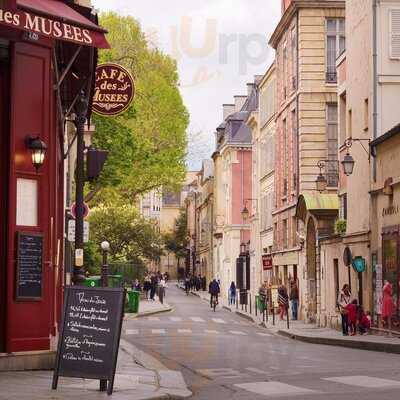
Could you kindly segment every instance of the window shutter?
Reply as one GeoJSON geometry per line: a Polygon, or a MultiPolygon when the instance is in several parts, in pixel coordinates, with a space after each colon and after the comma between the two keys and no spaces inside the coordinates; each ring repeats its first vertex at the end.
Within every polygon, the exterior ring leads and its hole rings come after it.
{"type": "Polygon", "coordinates": [[[400,8],[398,9],[391,9],[390,12],[390,59],[396,59],[400,60],[400,8]]]}

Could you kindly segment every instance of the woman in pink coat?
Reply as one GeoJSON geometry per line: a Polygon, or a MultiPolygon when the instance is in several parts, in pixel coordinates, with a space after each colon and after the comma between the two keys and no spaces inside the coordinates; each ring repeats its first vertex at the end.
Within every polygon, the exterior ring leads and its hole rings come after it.
{"type": "Polygon", "coordinates": [[[387,323],[388,329],[391,330],[391,320],[393,313],[394,309],[393,304],[393,289],[391,283],[386,280],[384,281],[383,292],[382,313],[382,317],[387,323]]]}

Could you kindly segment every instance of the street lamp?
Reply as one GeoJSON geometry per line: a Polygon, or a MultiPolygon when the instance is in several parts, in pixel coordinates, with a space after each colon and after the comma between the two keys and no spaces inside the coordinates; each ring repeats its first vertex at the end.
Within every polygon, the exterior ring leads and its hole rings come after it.
{"type": "Polygon", "coordinates": [[[368,151],[363,144],[363,142],[368,142],[368,146],[371,143],[370,139],[359,139],[347,138],[344,144],[347,149],[347,152],[342,162],[341,163],[343,167],[343,171],[346,176],[348,176],[352,175],[354,169],[355,163],[355,162],[354,158],[350,155],[349,150],[352,146],[353,142],[359,142],[362,147],[367,154],[368,156],[368,161],[370,161],[371,155],[373,155],[368,148],[368,151]]]}
{"type": "Polygon", "coordinates": [[[343,169],[345,175],[348,176],[352,175],[354,168],[355,162],[352,156],[351,156],[348,151],[344,158],[341,162],[343,169]]]}
{"type": "Polygon", "coordinates": [[[104,241],[101,243],[101,247],[103,254],[103,259],[101,273],[101,277],[102,287],[108,287],[108,273],[109,275],[108,266],[108,253],[110,249],[110,245],[108,241],[104,241]]]}
{"type": "Polygon", "coordinates": [[[38,137],[33,138],[29,136],[26,140],[26,147],[31,151],[32,163],[38,173],[39,168],[43,165],[47,149],[47,145],[38,137]]]}
{"type": "Polygon", "coordinates": [[[247,202],[250,201],[255,201],[256,203],[256,208],[257,210],[258,203],[258,199],[247,198],[249,199],[244,199],[244,207],[241,213],[243,221],[247,221],[249,219],[250,213],[249,209],[247,207],[247,202]]]}
{"type": "Polygon", "coordinates": [[[320,172],[315,182],[317,190],[321,193],[325,191],[328,185],[327,179],[326,178],[322,171],[325,167],[327,162],[329,162],[326,160],[319,160],[317,164],[317,165],[320,170],[320,172]]]}

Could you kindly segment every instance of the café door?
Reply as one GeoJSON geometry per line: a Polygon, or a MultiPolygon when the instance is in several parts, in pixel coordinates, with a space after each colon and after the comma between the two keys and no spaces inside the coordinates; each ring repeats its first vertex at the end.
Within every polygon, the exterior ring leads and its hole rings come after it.
{"type": "Polygon", "coordinates": [[[0,353],[5,351],[6,310],[7,293],[6,290],[7,266],[7,258],[6,254],[8,238],[7,237],[7,216],[8,182],[9,160],[9,77],[9,53],[7,45],[0,42],[0,353]]]}

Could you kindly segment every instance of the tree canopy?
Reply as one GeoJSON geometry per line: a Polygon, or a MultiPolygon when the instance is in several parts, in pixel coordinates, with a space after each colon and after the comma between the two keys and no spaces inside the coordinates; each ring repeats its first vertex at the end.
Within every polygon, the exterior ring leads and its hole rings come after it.
{"type": "Polygon", "coordinates": [[[93,205],[104,203],[133,202],[137,196],[159,187],[176,188],[183,182],[186,170],[185,162],[187,142],[186,130],[189,122],[188,112],[183,103],[179,89],[177,66],[174,60],[149,44],[137,21],[131,17],[122,16],[109,12],[100,15],[100,24],[109,31],[107,37],[112,49],[100,51],[99,62],[114,62],[122,65],[131,72],[135,80],[135,99],[127,111],[120,116],[109,118],[95,115],[93,119],[96,127],[93,143],[96,147],[109,151],[109,157],[100,178],[91,187],[86,199],[93,205]]]}

